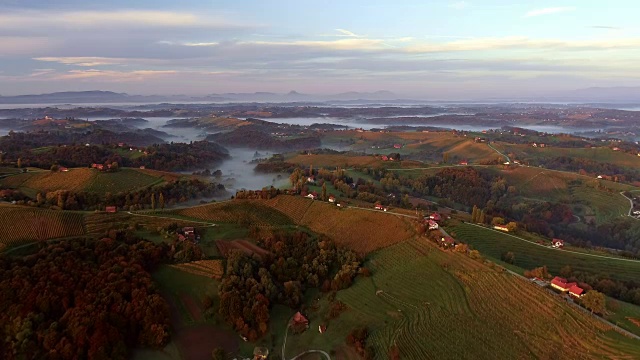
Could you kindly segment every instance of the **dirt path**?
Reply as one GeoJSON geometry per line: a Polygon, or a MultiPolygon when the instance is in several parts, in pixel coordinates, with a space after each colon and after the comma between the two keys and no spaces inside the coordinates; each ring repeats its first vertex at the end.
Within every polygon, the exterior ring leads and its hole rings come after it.
{"type": "Polygon", "coordinates": [[[187,220],[171,217],[155,215],[151,215],[139,213],[135,213],[130,211],[125,212],[130,215],[137,216],[146,217],[159,218],[172,220],[177,221],[181,221],[199,224],[203,224],[207,226],[208,227],[213,227],[218,226],[214,223],[206,222],[201,221],[187,220]]]}

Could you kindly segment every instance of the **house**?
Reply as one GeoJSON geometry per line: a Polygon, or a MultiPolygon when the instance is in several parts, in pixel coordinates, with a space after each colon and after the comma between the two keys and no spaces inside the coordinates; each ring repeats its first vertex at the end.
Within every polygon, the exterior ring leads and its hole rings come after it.
{"type": "Polygon", "coordinates": [[[538,145],[540,146],[539,147],[543,148],[546,146],[544,145],[546,144],[542,143],[538,145]]]}
{"type": "Polygon", "coordinates": [[[442,216],[438,213],[437,212],[432,214],[429,217],[429,219],[434,220],[432,221],[438,222],[442,221],[442,216]]]}
{"type": "Polygon", "coordinates": [[[455,245],[455,241],[452,237],[446,236],[447,237],[442,237],[440,241],[440,245],[444,247],[454,247],[455,245]]]}
{"type": "Polygon", "coordinates": [[[145,166],[141,166],[138,168],[142,169],[145,169],[145,166]]]}
{"type": "Polygon", "coordinates": [[[555,289],[556,289],[562,292],[568,292],[571,287],[578,285],[574,282],[569,283],[565,278],[563,278],[556,276],[551,282],[551,286],[555,289]]]}
{"type": "Polygon", "coordinates": [[[534,142],[532,145],[534,147],[538,147],[537,143],[534,142]]]}
{"type": "Polygon", "coordinates": [[[186,237],[187,236],[194,236],[195,234],[195,232],[194,227],[185,227],[184,226],[183,231],[186,237]]]}
{"type": "Polygon", "coordinates": [[[381,160],[386,161],[390,160],[389,159],[388,156],[384,155],[382,157],[381,155],[381,160]]]}
{"type": "Polygon", "coordinates": [[[620,151],[620,148],[616,147],[615,147],[611,150],[616,151],[620,151]]]}
{"type": "Polygon", "coordinates": [[[603,176],[602,175],[598,175],[597,178],[598,179],[603,179],[603,176]]]}
{"type": "Polygon", "coordinates": [[[59,172],[67,172],[70,170],[66,167],[64,167],[60,166],[58,169],[59,172]]]}
{"type": "Polygon", "coordinates": [[[467,160],[463,160],[458,164],[461,165],[466,166],[468,165],[468,161],[467,160]]]}
{"type": "Polygon", "coordinates": [[[331,203],[335,203],[336,201],[336,199],[334,195],[329,195],[328,201],[331,203]]]}
{"type": "Polygon", "coordinates": [[[181,242],[185,241],[186,239],[186,237],[184,235],[180,234],[178,234],[178,241],[181,242]]]}
{"type": "Polygon", "coordinates": [[[500,225],[495,225],[493,228],[497,230],[503,231],[505,232],[509,232],[509,230],[506,226],[500,225]]]}
{"type": "Polygon", "coordinates": [[[553,239],[552,240],[552,247],[557,248],[562,248],[564,245],[564,241],[560,239],[555,238],[553,239]]]}
{"type": "Polygon", "coordinates": [[[392,146],[396,149],[401,149],[402,147],[402,145],[400,144],[395,144],[392,146]]]}
{"type": "Polygon", "coordinates": [[[117,207],[115,206],[106,206],[105,209],[106,212],[109,213],[116,213],[117,211],[117,207]]]}
{"type": "Polygon", "coordinates": [[[584,294],[584,289],[583,289],[576,285],[571,286],[568,291],[571,296],[578,298],[582,297],[584,294]]]}
{"type": "Polygon", "coordinates": [[[255,347],[253,353],[253,360],[265,360],[267,359],[269,354],[269,350],[265,347],[255,347]]]}
{"type": "Polygon", "coordinates": [[[435,230],[439,228],[439,226],[437,222],[429,219],[427,223],[428,225],[428,229],[431,230],[435,230]]]}
{"type": "Polygon", "coordinates": [[[344,206],[340,203],[336,203],[336,206],[338,207],[342,207],[344,206]]]}
{"type": "Polygon", "coordinates": [[[306,195],[306,197],[312,199],[312,200],[316,200],[318,196],[317,193],[313,192],[315,193],[310,193],[306,195]]]}
{"type": "Polygon", "coordinates": [[[315,177],[312,175],[307,178],[307,183],[315,184],[315,177]]]}
{"type": "Polygon", "coordinates": [[[293,326],[298,326],[303,325],[307,327],[309,322],[307,318],[299,312],[298,312],[292,317],[290,325],[293,326]]]}
{"type": "Polygon", "coordinates": [[[377,210],[382,210],[386,212],[388,210],[386,206],[385,208],[382,204],[375,204],[374,208],[377,210]]]}
{"type": "Polygon", "coordinates": [[[123,147],[126,145],[122,142],[119,142],[118,145],[119,147],[123,147]]]}

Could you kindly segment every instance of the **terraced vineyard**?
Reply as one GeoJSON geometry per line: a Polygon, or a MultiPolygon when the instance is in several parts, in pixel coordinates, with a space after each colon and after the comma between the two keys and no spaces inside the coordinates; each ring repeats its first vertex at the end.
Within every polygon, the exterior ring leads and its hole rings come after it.
{"type": "Polygon", "coordinates": [[[216,279],[221,279],[224,273],[224,260],[200,260],[182,264],[175,265],[171,265],[171,267],[196,275],[204,276],[216,279]]]}
{"type": "Polygon", "coordinates": [[[84,235],[83,215],[76,213],[36,209],[11,205],[0,205],[0,251],[8,247],[19,245],[23,243],[34,241],[41,241],[51,239],[84,235]]]}
{"type": "MultiPolygon", "coordinates": [[[[494,358],[499,353],[501,358],[521,359],[532,358],[555,358],[572,359],[600,357],[630,359],[636,356],[620,352],[619,338],[609,327],[572,307],[537,286],[508,274],[494,270],[461,254],[443,252],[420,240],[412,240],[385,249],[373,255],[369,264],[374,275],[373,280],[359,280],[356,285],[339,293],[338,297],[355,311],[362,314],[362,318],[372,322],[371,344],[376,348],[376,359],[385,359],[388,349],[394,344],[398,347],[403,359],[459,359],[494,358]],[[583,351],[575,352],[567,343],[574,344],[583,351]]],[[[628,349],[633,340],[627,340],[623,347],[640,354],[638,345],[628,349]]]]}
{"type": "Polygon", "coordinates": [[[515,265],[524,269],[531,269],[546,264],[552,274],[557,274],[562,266],[569,265],[575,270],[593,272],[600,274],[608,274],[613,278],[624,280],[635,280],[640,279],[640,261],[630,261],[622,259],[612,259],[590,256],[586,254],[571,253],[564,250],[553,249],[517,239],[506,234],[468,224],[462,224],[448,230],[455,233],[456,238],[471,245],[483,255],[499,261],[503,253],[510,251],[514,253],[516,257],[515,265]]]}
{"type": "Polygon", "coordinates": [[[315,232],[329,236],[337,243],[361,253],[366,253],[409,239],[415,235],[413,224],[407,219],[387,213],[357,209],[345,208],[341,209],[328,203],[292,196],[281,195],[264,203],[288,215],[300,225],[306,226],[315,232]]]}

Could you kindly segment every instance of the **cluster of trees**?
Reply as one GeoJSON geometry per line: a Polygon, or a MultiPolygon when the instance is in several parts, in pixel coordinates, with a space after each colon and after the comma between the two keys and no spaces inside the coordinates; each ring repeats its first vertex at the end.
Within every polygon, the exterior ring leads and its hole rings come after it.
{"type": "Polygon", "coordinates": [[[169,309],[167,303],[155,290],[149,271],[164,258],[166,249],[124,233],[114,233],[114,238],[104,238],[100,240],[75,239],[45,246],[36,253],[22,258],[0,257],[0,326],[0,357],[7,359],[25,359],[44,358],[67,359],[89,358],[100,359],[127,359],[132,348],[142,346],[161,348],[169,341],[169,309]]]}
{"type": "MultiPolygon", "coordinates": [[[[287,233],[280,232],[260,237],[258,243],[271,253],[262,257],[255,256],[251,257],[240,251],[231,251],[227,260],[227,267],[225,275],[220,284],[220,303],[219,314],[242,335],[253,341],[266,334],[268,330],[269,310],[272,304],[279,303],[296,309],[302,304],[304,291],[311,287],[321,287],[323,291],[338,290],[350,286],[359,269],[361,261],[356,254],[351,251],[336,247],[330,240],[324,238],[316,239],[303,232],[287,233]]],[[[252,236],[258,236],[259,231],[252,229],[252,236]]]]}
{"type": "Polygon", "coordinates": [[[94,163],[103,164],[111,164],[115,162],[124,167],[138,167],[143,166],[147,168],[165,171],[183,171],[201,169],[228,158],[228,151],[220,145],[206,141],[199,141],[188,143],[172,143],[154,144],[138,150],[144,151],[146,155],[135,158],[123,156],[115,144],[122,142],[129,144],[124,137],[112,139],[108,137],[98,137],[99,141],[77,141],[64,135],[58,135],[48,132],[37,132],[27,133],[17,132],[0,138],[0,146],[4,151],[2,162],[16,164],[20,160],[21,166],[30,166],[48,169],[53,165],[59,165],[69,167],[87,167],[94,163]]]}
{"type": "Polygon", "coordinates": [[[116,194],[108,193],[102,194],[91,192],[76,192],[65,190],[59,190],[37,193],[35,199],[29,198],[21,192],[13,190],[0,192],[0,197],[9,200],[19,200],[21,204],[40,207],[69,210],[104,210],[104,206],[116,206],[121,209],[132,210],[137,210],[146,208],[157,209],[163,208],[167,205],[171,205],[199,198],[213,197],[226,191],[222,184],[203,182],[197,179],[181,179],[157,186],[151,186],[147,188],[129,192],[121,192],[116,194]]]}
{"type": "Polygon", "coordinates": [[[368,335],[368,330],[365,326],[360,328],[357,328],[351,331],[347,337],[346,340],[347,345],[354,348],[356,352],[362,359],[366,360],[370,360],[374,358],[375,354],[374,350],[372,346],[366,346],[366,342],[368,335]]]}
{"type": "Polygon", "coordinates": [[[622,182],[632,182],[640,180],[640,172],[636,169],[624,167],[608,162],[604,162],[581,158],[565,156],[560,156],[558,157],[542,159],[538,160],[539,164],[543,165],[548,168],[552,169],[576,172],[579,172],[583,174],[600,175],[606,175],[610,176],[612,180],[622,182]]]}
{"type": "Polygon", "coordinates": [[[594,289],[608,296],[627,302],[640,305],[640,281],[624,281],[612,279],[607,275],[603,274],[596,274],[589,272],[578,271],[573,269],[568,265],[560,269],[559,275],[568,279],[568,280],[577,282],[587,290],[594,289]]]}

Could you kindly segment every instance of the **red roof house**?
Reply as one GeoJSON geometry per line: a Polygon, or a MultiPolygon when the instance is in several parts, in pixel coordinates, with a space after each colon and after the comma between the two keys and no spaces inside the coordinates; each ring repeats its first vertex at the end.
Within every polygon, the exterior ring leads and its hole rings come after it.
{"type": "Polygon", "coordinates": [[[434,213],[432,214],[431,214],[429,218],[432,220],[437,222],[442,220],[442,218],[440,214],[438,213],[434,213]]]}
{"type": "Polygon", "coordinates": [[[381,158],[383,161],[387,161],[389,160],[388,156],[384,155],[382,155],[381,158]]]}
{"type": "Polygon", "coordinates": [[[428,220],[428,229],[430,230],[434,230],[439,228],[439,226],[437,222],[433,220],[429,219],[431,220],[428,220]]]}
{"type": "Polygon", "coordinates": [[[556,276],[551,282],[551,286],[554,288],[563,292],[567,292],[574,286],[578,287],[576,286],[578,285],[574,282],[569,283],[565,278],[563,278],[556,276]]]}
{"type": "Polygon", "coordinates": [[[459,164],[459,165],[463,165],[464,166],[468,165],[468,161],[466,160],[462,160],[459,164]]]}
{"type": "Polygon", "coordinates": [[[311,193],[310,193],[306,195],[306,197],[312,199],[312,200],[316,200],[318,198],[318,194],[315,192],[311,193]]]}
{"type": "Polygon", "coordinates": [[[107,206],[105,209],[106,212],[109,213],[116,213],[117,211],[117,210],[116,206],[107,206]]]}
{"type": "Polygon", "coordinates": [[[291,326],[298,325],[304,324],[302,325],[308,326],[309,321],[308,320],[306,317],[299,312],[297,312],[293,317],[291,321],[291,326]]]}
{"type": "Polygon", "coordinates": [[[328,200],[331,203],[335,203],[336,199],[334,195],[329,195],[328,200]]]}
{"type": "Polygon", "coordinates": [[[58,169],[59,172],[67,172],[70,170],[66,167],[64,167],[60,166],[58,169]]]}
{"type": "Polygon", "coordinates": [[[562,248],[564,245],[564,241],[560,239],[554,238],[552,241],[552,247],[557,248],[562,248]]]}
{"type": "Polygon", "coordinates": [[[392,146],[396,149],[398,149],[402,148],[402,145],[401,144],[395,144],[392,146]]]}
{"type": "Polygon", "coordinates": [[[573,285],[568,291],[570,295],[575,297],[580,298],[584,293],[584,289],[583,289],[576,285],[573,285]]]}

